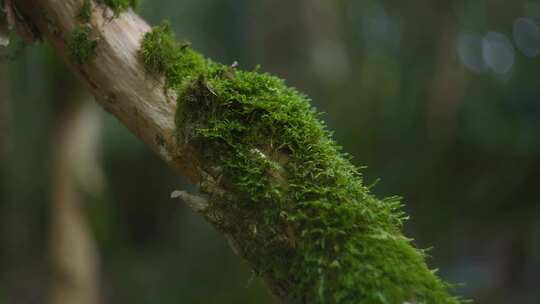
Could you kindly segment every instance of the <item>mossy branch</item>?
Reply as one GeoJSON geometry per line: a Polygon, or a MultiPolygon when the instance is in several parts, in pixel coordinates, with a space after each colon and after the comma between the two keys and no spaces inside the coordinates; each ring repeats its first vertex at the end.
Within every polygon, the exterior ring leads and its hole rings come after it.
{"type": "MultiPolygon", "coordinates": [[[[457,299],[447,294],[448,285],[442,282],[426,265],[423,252],[414,248],[400,230],[405,216],[398,198],[379,200],[362,183],[361,175],[331,138],[331,134],[303,94],[286,86],[282,80],[268,74],[242,71],[206,59],[183,43],[177,42],[168,23],[164,23],[145,35],[140,52],[148,70],[166,75],[167,87],[176,91],[178,105],[176,117],[178,136],[191,145],[204,161],[203,169],[220,177],[228,187],[230,196],[212,200],[205,213],[219,216],[215,226],[233,238],[240,255],[247,259],[257,273],[267,278],[281,296],[289,302],[300,303],[459,303],[457,299]]],[[[201,189],[208,195],[214,195],[213,190],[201,189]]]]}
{"type": "MultiPolygon", "coordinates": [[[[91,64],[79,65],[70,55],[64,58],[88,85],[102,106],[114,115],[170,165],[199,185],[203,197],[191,196],[184,192],[176,192],[175,196],[182,197],[229,239],[235,251],[245,259],[284,303],[371,303],[379,304],[428,303],[454,304],[461,301],[448,293],[449,285],[443,282],[426,266],[424,252],[415,248],[401,232],[404,217],[398,198],[376,199],[363,183],[361,175],[334,141],[306,96],[286,86],[282,80],[264,73],[244,71],[208,60],[184,43],[177,42],[169,26],[165,24],[151,29],[131,11],[126,11],[107,23],[100,19],[109,9],[97,5],[90,24],[99,41],[91,64]]],[[[77,25],[75,8],[81,8],[83,0],[21,0],[21,7],[50,42],[62,53],[66,46],[66,39],[77,25]]]]}

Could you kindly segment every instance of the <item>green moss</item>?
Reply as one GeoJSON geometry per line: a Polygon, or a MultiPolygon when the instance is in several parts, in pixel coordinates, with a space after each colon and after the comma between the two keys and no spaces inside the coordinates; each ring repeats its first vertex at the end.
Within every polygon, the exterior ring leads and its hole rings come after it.
{"type": "Polygon", "coordinates": [[[135,8],[139,5],[139,0],[104,0],[105,4],[111,8],[114,12],[116,16],[117,16],[124,11],[131,7],[135,8]]]}
{"type": "Polygon", "coordinates": [[[78,19],[82,22],[84,23],[88,23],[90,21],[92,14],[92,6],[90,0],[85,0],[82,5],[78,15],[78,19]]]}
{"type": "Polygon", "coordinates": [[[363,183],[361,175],[336,143],[306,96],[286,86],[282,80],[268,74],[240,71],[205,59],[184,44],[176,42],[169,25],[165,24],[157,27],[144,38],[141,53],[149,72],[165,74],[168,88],[178,92],[177,124],[179,136],[195,148],[204,160],[208,172],[218,171],[235,196],[214,199],[207,214],[212,214],[216,227],[234,238],[240,252],[258,273],[269,280],[276,293],[284,295],[290,303],[356,303],[387,304],[418,303],[441,304],[460,303],[459,299],[448,294],[449,285],[443,282],[426,266],[424,252],[415,248],[400,231],[405,217],[398,198],[376,199],[363,183]]]}
{"type": "Polygon", "coordinates": [[[95,50],[97,46],[97,40],[92,37],[92,30],[90,26],[86,25],[79,25],[72,31],[71,36],[68,42],[68,50],[71,55],[79,64],[83,64],[87,62],[92,59],[95,54],[95,50]]]}
{"type": "Polygon", "coordinates": [[[178,88],[183,82],[186,83],[193,81],[192,76],[196,77],[203,74],[206,68],[206,61],[203,56],[195,52],[189,47],[189,43],[181,43],[177,42],[172,32],[169,22],[164,22],[163,24],[155,28],[149,33],[145,37],[144,43],[141,50],[145,65],[151,72],[165,75],[168,82],[168,86],[178,88]]]}

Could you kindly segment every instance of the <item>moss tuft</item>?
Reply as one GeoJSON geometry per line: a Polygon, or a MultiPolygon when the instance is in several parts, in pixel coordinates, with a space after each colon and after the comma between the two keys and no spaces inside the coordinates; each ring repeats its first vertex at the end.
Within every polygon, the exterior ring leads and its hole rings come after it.
{"type": "Polygon", "coordinates": [[[166,75],[168,88],[176,90],[178,95],[177,127],[180,136],[200,153],[208,166],[207,172],[217,168],[235,194],[232,198],[221,198],[212,203],[209,213],[221,215],[216,227],[234,238],[240,252],[260,275],[268,279],[278,294],[283,294],[289,303],[364,303],[377,304],[412,303],[451,304],[460,303],[459,299],[448,294],[449,285],[440,280],[426,265],[423,251],[414,248],[401,231],[405,216],[398,198],[377,199],[363,183],[361,174],[337,144],[306,96],[286,86],[283,80],[265,73],[241,71],[207,60],[184,44],[177,42],[169,24],[165,24],[156,27],[144,37],[141,51],[142,57],[149,71],[166,75]]]}
{"type": "Polygon", "coordinates": [[[81,22],[86,23],[90,22],[90,21],[92,14],[92,8],[91,1],[89,0],[85,0],[82,5],[78,15],[77,17],[81,22]]]}
{"type": "Polygon", "coordinates": [[[131,7],[131,8],[135,8],[139,5],[139,0],[104,0],[105,4],[111,8],[114,12],[116,16],[123,12],[131,7]]]}
{"type": "Polygon", "coordinates": [[[163,22],[162,25],[156,27],[146,35],[141,50],[142,57],[146,67],[151,72],[165,75],[168,83],[168,87],[176,88],[180,87],[184,82],[186,83],[194,80],[189,76],[196,76],[200,75],[205,71],[207,63],[203,56],[195,52],[189,47],[189,43],[179,43],[174,36],[169,22],[163,22]]]}
{"type": "Polygon", "coordinates": [[[97,46],[97,40],[93,38],[91,32],[92,30],[90,26],[86,25],[79,25],[72,31],[70,39],[68,42],[68,49],[70,53],[80,65],[88,62],[95,54],[95,50],[97,46]]]}

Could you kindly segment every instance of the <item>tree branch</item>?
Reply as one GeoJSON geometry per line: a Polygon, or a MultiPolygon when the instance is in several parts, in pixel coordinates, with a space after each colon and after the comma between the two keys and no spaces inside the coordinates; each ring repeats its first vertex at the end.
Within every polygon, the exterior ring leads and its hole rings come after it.
{"type": "Polygon", "coordinates": [[[426,265],[422,251],[415,249],[400,231],[404,216],[398,209],[401,203],[395,198],[380,200],[375,198],[363,184],[358,172],[332,140],[330,134],[316,116],[305,97],[270,75],[239,71],[207,60],[184,44],[177,43],[166,25],[152,29],[131,10],[119,14],[102,4],[91,2],[92,13],[81,29],[80,13],[84,0],[18,0],[17,9],[30,28],[38,30],[40,36],[51,43],[79,77],[87,84],[99,103],[168,163],[200,187],[205,199],[180,192],[173,193],[185,200],[229,239],[234,250],[241,256],[264,278],[275,295],[286,303],[449,303],[459,303],[459,299],[448,295],[448,285],[440,280],[426,265]],[[73,51],[71,39],[74,32],[83,40],[90,39],[81,52],[73,51]]]}
{"type": "Polygon", "coordinates": [[[198,161],[190,159],[191,153],[180,153],[181,149],[176,140],[174,119],[176,104],[174,95],[165,95],[164,79],[148,75],[139,57],[140,43],[145,33],[150,30],[148,24],[130,10],[115,18],[113,11],[102,4],[96,4],[89,23],[94,30],[95,38],[98,42],[93,60],[87,64],[81,65],[69,55],[68,45],[70,34],[78,25],[77,17],[84,1],[80,0],[54,1],[50,0],[19,0],[17,4],[19,9],[38,30],[42,38],[53,45],[60,55],[88,87],[102,107],[121,121],[126,127],[164,160],[194,182],[198,182],[200,177],[195,165],[198,161]]]}

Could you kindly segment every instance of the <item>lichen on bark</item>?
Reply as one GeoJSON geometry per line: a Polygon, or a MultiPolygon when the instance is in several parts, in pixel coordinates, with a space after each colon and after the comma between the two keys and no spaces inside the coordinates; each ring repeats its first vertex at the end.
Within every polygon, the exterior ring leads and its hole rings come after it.
{"type": "Polygon", "coordinates": [[[203,213],[217,228],[231,238],[238,252],[286,303],[356,303],[395,304],[410,303],[449,304],[460,303],[460,299],[449,294],[450,285],[440,280],[426,264],[424,252],[414,247],[401,231],[406,215],[402,212],[399,198],[377,199],[364,184],[360,173],[337,144],[306,96],[289,87],[279,78],[256,71],[245,71],[213,62],[191,49],[188,44],[177,42],[169,24],[164,23],[145,35],[140,53],[149,73],[165,75],[167,88],[176,91],[178,106],[176,118],[179,140],[194,147],[206,165],[202,168],[223,191],[216,191],[209,187],[202,187],[211,204],[203,213]]]}

